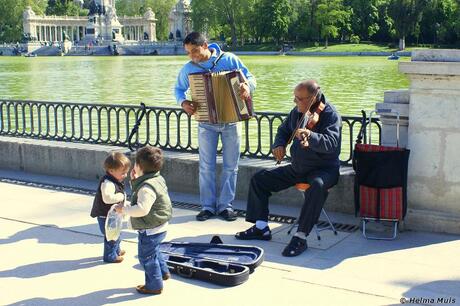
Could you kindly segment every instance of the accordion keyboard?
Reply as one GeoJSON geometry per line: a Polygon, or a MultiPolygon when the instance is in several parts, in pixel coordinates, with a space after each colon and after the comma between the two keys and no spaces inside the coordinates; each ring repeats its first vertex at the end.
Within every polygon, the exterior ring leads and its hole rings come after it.
{"type": "Polygon", "coordinates": [[[197,108],[195,114],[195,119],[198,121],[209,121],[209,119],[205,89],[205,82],[201,75],[197,75],[195,76],[190,76],[190,86],[192,94],[192,101],[197,104],[197,108]]]}

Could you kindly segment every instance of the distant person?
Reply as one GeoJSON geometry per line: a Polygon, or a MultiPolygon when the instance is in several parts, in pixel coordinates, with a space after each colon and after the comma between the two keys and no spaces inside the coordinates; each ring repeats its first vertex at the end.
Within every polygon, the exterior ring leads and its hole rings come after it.
{"type": "MultiPolygon", "coordinates": [[[[198,126],[199,160],[199,181],[201,210],[195,218],[199,221],[205,221],[217,214],[222,218],[228,221],[235,221],[237,216],[232,207],[232,203],[235,197],[235,193],[240,152],[241,122],[235,123],[216,124],[200,122],[198,126]],[[221,138],[223,155],[223,162],[220,189],[217,193],[216,180],[216,167],[217,149],[219,137],[221,138]]],[[[175,89],[176,102],[190,115],[194,114],[196,110],[196,105],[186,98],[186,92],[190,87],[188,75],[192,73],[230,71],[240,69],[248,81],[240,84],[240,97],[245,100],[254,92],[256,85],[255,79],[238,57],[231,53],[223,52],[217,44],[208,44],[206,38],[201,33],[193,32],[186,36],[183,42],[186,53],[191,60],[179,72],[175,89]]]]}
{"type": "Polygon", "coordinates": [[[307,249],[307,243],[306,238],[318,220],[325,201],[328,189],[338,183],[340,162],[339,158],[341,143],[341,118],[331,103],[327,101],[316,81],[312,80],[307,80],[299,83],[294,90],[294,101],[296,105],[279,127],[272,148],[273,155],[277,161],[281,161],[285,156],[289,140],[293,140],[290,148],[291,158],[291,163],[287,165],[260,171],[253,176],[250,183],[247,204],[246,222],[247,221],[255,224],[245,231],[236,233],[236,238],[243,240],[270,240],[272,236],[268,225],[269,205],[269,198],[273,192],[278,192],[300,183],[306,183],[311,185],[305,192],[303,205],[298,220],[298,230],[281,254],[290,257],[299,255],[307,249]],[[324,110],[320,112],[317,124],[310,127],[305,123],[312,119],[304,115],[310,110],[313,114],[320,104],[324,104],[324,110]]]}
{"type": "Polygon", "coordinates": [[[123,182],[126,177],[130,167],[130,160],[123,154],[119,152],[113,152],[105,159],[103,167],[106,173],[100,180],[90,215],[92,217],[97,219],[101,233],[104,235],[104,244],[103,261],[110,263],[118,263],[122,262],[125,251],[120,249],[120,244],[121,238],[119,238],[115,241],[107,241],[105,234],[105,224],[108,213],[112,206],[116,204],[124,205],[126,196],[124,190],[124,186],[123,182]]]}
{"type": "Polygon", "coordinates": [[[161,243],[166,236],[166,232],[168,223],[172,216],[172,206],[165,181],[160,172],[163,165],[163,155],[161,149],[155,147],[147,146],[140,149],[136,154],[134,167],[130,173],[132,190],[131,205],[127,206],[117,205],[116,211],[130,216],[130,222],[133,229],[138,231],[139,239],[138,238],[139,261],[145,272],[145,284],[136,286],[136,290],[140,293],[145,294],[161,294],[163,287],[163,280],[170,279],[170,274],[166,263],[159,249],[161,243]]]}

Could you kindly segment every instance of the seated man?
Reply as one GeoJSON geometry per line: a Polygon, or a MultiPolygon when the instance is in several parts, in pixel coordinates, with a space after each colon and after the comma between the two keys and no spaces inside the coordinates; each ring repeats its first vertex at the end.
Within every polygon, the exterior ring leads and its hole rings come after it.
{"type": "Polygon", "coordinates": [[[307,80],[299,83],[294,90],[294,101],[296,105],[278,128],[277,134],[274,142],[272,152],[278,163],[284,158],[287,146],[293,140],[290,150],[291,156],[291,163],[287,165],[278,167],[268,170],[261,170],[252,177],[248,197],[246,221],[256,224],[250,228],[235,235],[236,239],[247,240],[255,239],[262,240],[271,240],[271,234],[268,224],[268,199],[272,193],[280,191],[299,183],[307,183],[311,186],[305,192],[304,202],[298,220],[298,230],[281,254],[285,256],[297,256],[307,249],[306,237],[310,232],[318,219],[325,201],[327,190],[337,183],[339,176],[341,137],[341,118],[332,105],[327,102],[316,81],[312,80],[307,80]],[[304,115],[309,110],[313,113],[322,103],[325,108],[319,115],[316,125],[306,122],[311,120],[315,121],[313,116],[304,115]]]}

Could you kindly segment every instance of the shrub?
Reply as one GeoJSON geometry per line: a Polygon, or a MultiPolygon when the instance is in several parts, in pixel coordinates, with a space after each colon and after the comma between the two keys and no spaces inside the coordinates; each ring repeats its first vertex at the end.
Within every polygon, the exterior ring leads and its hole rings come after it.
{"type": "Polygon", "coordinates": [[[352,34],[350,37],[350,43],[355,44],[359,44],[360,42],[360,37],[358,35],[352,34]]]}

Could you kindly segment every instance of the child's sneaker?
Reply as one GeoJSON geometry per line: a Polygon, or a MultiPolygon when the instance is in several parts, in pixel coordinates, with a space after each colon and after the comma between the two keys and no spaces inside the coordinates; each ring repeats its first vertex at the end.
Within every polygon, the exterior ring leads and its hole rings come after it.
{"type": "Polygon", "coordinates": [[[125,259],[121,256],[117,256],[115,260],[114,259],[113,263],[120,263],[125,259]]]}
{"type": "Polygon", "coordinates": [[[139,285],[135,287],[137,291],[138,292],[142,294],[156,294],[154,295],[160,294],[162,293],[162,289],[154,290],[147,289],[146,290],[145,285],[139,285]]]}

